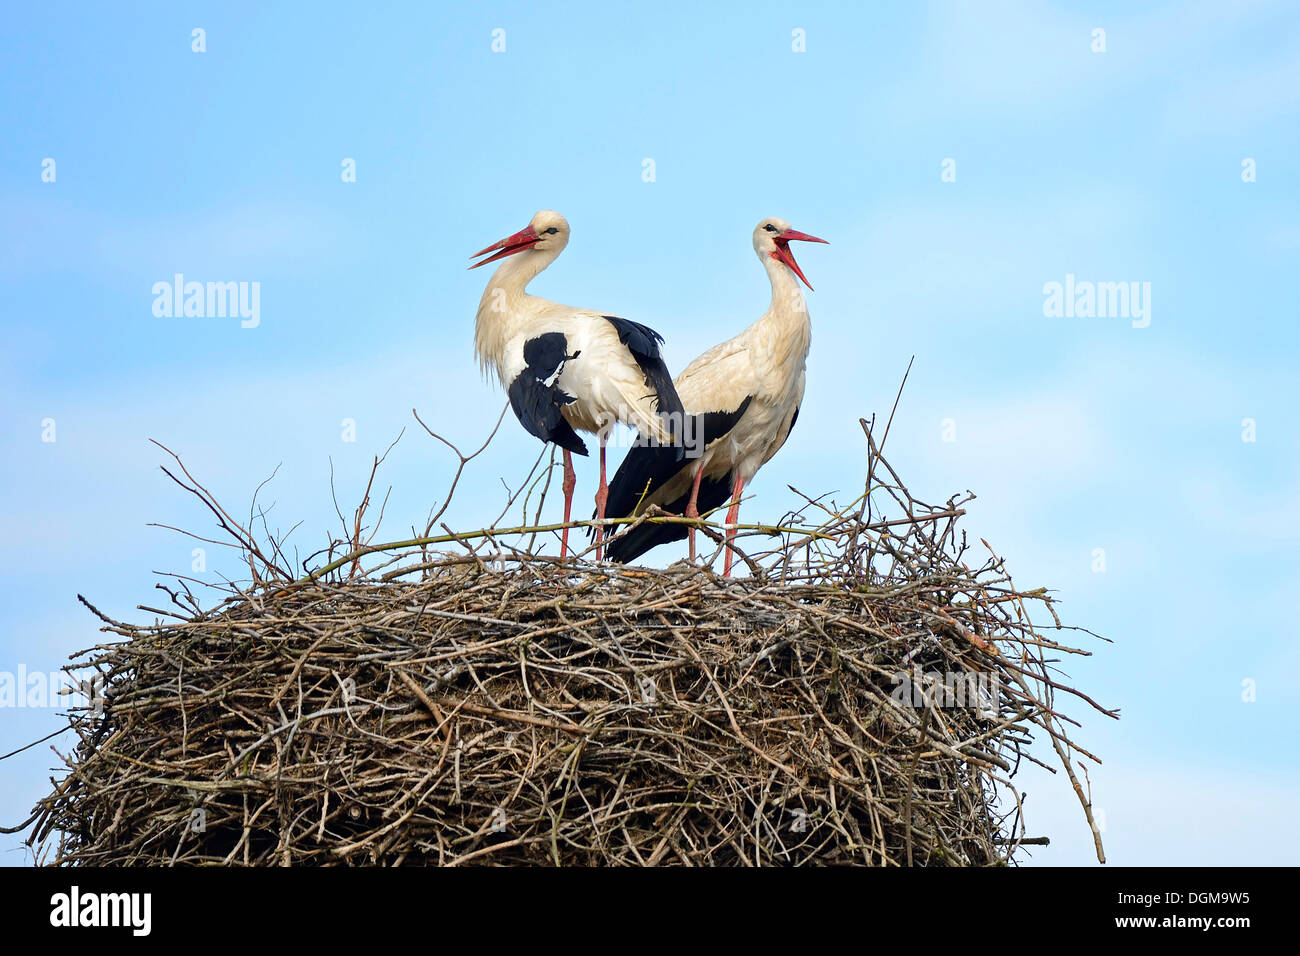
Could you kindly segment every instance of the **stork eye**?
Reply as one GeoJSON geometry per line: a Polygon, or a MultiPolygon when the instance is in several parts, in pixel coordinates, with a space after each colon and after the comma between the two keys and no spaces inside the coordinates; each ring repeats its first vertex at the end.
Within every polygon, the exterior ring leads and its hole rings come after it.
{"type": "Polygon", "coordinates": [[[551,227],[543,232],[544,234],[553,235],[558,233],[558,227],[551,227]]]}
{"type": "Polygon", "coordinates": [[[764,227],[765,230],[769,232],[776,232],[778,231],[774,225],[770,224],[766,224],[764,227]]]}

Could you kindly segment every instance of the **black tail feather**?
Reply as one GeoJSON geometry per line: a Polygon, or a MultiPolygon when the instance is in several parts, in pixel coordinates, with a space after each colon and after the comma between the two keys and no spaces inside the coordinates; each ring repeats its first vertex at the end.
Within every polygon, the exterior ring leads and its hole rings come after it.
{"type": "MultiPolygon", "coordinates": [[[[633,447],[621,463],[610,483],[606,509],[607,517],[618,518],[630,517],[639,503],[650,496],[682,470],[691,466],[696,459],[687,457],[680,447],[648,444],[633,447]]],[[[710,443],[726,435],[744,415],[752,400],[749,395],[734,412],[708,412],[692,416],[694,420],[692,434],[699,444],[693,449],[700,456],[710,443]]]]}
{"type": "Polygon", "coordinates": [[[690,461],[685,460],[681,447],[645,445],[631,448],[610,482],[605,515],[611,518],[623,518],[632,516],[637,504],[667,482],[682,469],[690,466],[690,461]]]}
{"type": "MultiPolygon", "coordinates": [[[[619,563],[629,563],[650,550],[661,545],[685,539],[688,535],[688,528],[684,525],[669,523],[646,523],[612,540],[605,553],[608,560],[619,563]]],[[[726,504],[731,497],[733,485],[733,476],[729,473],[722,478],[702,480],[697,498],[697,510],[702,514],[706,514],[726,504]]],[[[689,500],[689,492],[664,506],[664,510],[674,514],[684,514],[689,500]]]]}
{"type": "MultiPolygon", "coordinates": [[[[697,459],[685,457],[682,447],[647,444],[633,447],[621,463],[610,483],[605,516],[617,519],[631,517],[640,503],[685,469],[689,469],[697,459]]],[[[632,560],[657,545],[685,538],[686,532],[680,525],[644,525],[611,546],[608,552],[612,561],[632,560]]],[[[735,411],[727,412],[707,412],[693,416],[693,434],[698,442],[697,457],[712,442],[726,435],[744,415],[752,400],[748,395],[735,411]]],[[[730,474],[721,479],[703,479],[697,501],[697,509],[703,514],[723,504],[731,493],[732,480],[730,474]]],[[[664,508],[670,512],[684,514],[689,495],[684,495],[664,508]]]]}

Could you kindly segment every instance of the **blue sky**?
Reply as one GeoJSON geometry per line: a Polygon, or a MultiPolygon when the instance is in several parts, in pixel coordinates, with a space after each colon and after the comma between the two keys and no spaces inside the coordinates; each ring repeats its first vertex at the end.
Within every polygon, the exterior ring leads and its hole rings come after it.
{"type": "MultiPolygon", "coordinates": [[[[275,467],[273,521],[312,551],[336,524],[328,490],[331,460],[344,507],[361,497],[371,458],[408,427],[386,466],[389,532],[422,527],[454,464],[411,420],[412,406],[453,440],[476,446],[505,402],[472,362],[472,319],[486,276],[465,271],[468,254],[523,226],[539,207],[562,210],[574,229],[569,248],[532,291],[649,323],[664,333],[673,370],[762,314],[769,290],[748,241],[757,220],[776,215],[832,244],[800,248],[814,330],[800,427],[753,484],[747,515],[775,519],[796,501],[787,489],[854,494],[865,459],[856,419],[888,410],[910,356],[917,359],[889,439],[889,458],[921,499],[974,490],[966,529],[1002,552],[1021,586],[1056,588],[1066,619],[1112,638],[1068,673],[1124,720],[1087,719],[1080,738],[1106,762],[1090,773],[1112,863],[1293,863],[1297,860],[1300,780],[1295,739],[1300,524],[1296,272],[1300,249],[1300,16],[1289,3],[1028,4],[567,4],[397,5],[325,15],[306,5],[39,4],[7,9],[0,37],[0,462],[0,671],[49,671],[103,637],[74,597],[80,591],[109,614],[147,622],[156,571],[189,571],[193,544],[148,522],[209,531],[206,515],[163,476],[153,438],[168,444],[227,505],[242,507],[275,467]],[[260,282],[260,325],[245,330],[235,318],[156,318],[151,287],[178,272],[193,280],[260,282]],[[1043,286],[1070,274],[1081,280],[1150,282],[1151,320],[1045,317],[1043,286]],[[205,30],[206,53],[191,51],[193,28],[205,30]],[[356,160],[356,183],[342,182],[343,160],[356,160]],[[356,421],[356,442],[342,441],[342,420],[356,421]]],[[[462,528],[490,520],[537,455],[539,445],[509,420],[449,515],[462,528]]],[[[1026,775],[1030,829],[1053,836],[1036,863],[1088,863],[1091,840],[1064,779],[1026,775]]],[[[44,745],[0,765],[0,821],[16,823],[47,787],[56,759],[44,745]]],[[[56,728],[54,710],[0,708],[0,753],[56,728]]],[[[25,862],[17,838],[1,837],[0,862],[25,862]]],[[[579,501],[594,491],[594,469],[581,464],[579,501]]]]}

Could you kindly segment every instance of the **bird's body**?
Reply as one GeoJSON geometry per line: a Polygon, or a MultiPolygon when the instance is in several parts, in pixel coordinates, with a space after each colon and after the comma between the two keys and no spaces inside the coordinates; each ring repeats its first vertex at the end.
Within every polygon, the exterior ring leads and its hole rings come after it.
{"type": "MultiPolygon", "coordinates": [[[[597,495],[598,511],[603,518],[606,492],[604,450],[613,424],[619,421],[660,442],[672,442],[675,418],[679,423],[683,408],[659,349],[663,338],[648,327],[601,312],[565,306],[526,292],[527,285],[558,256],[568,242],[569,224],[557,213],[545,210],[535,215],[527,228],[477,254],[501,250],[478,265],[505,257],[483,292],[476,318],[475,353],[484,372],[494,372],[507,392],[516,415],[530,433],[565,450],[565,524],[569,521],[573,482],[570,453],[585,455],[589,452],[578,432],[597,434],[600,443],[601,479],[597,495]]],[[[561,546],[567,551],[567,528],[561,546]]]]}
{"type": "MultiPolygon", "coordinates": [[[[760,319],[733,338],[704,352],[683,371],[674,384],[695,427],[686,429],[688,456],[693,453],[692,434],[704,443],[699,457],[674,460],[670,449],[634,448],[620,466],[611,484],[608,513],[617,518],[642,512],[650,503],[691,518],[718,508],[730,498],[734,501],[727,524],[735,524],[742,489],[786,441],[797,419],[805,388],[805,364],[811,341],[811,323],[797,280],[803,278],[784,244],[793,239],[821,241],[794,231],[780,219],[764,220],[755,230],[754,246],[770,278],[772,293],[770,308],[760,319]]],[[[689,536],[684,525],[643,524],[610,544],[609,559],[629,562],[657,545],[689,536]]],[[[725,561],[729,571],[730,550],[725,561]]]]}
{"type": "MultiPolygon", "coordinates": [[[[685,369],[675,382],[684,407],[693,413],[708,411],[734,411],[750,400],[743,414],[733,427],[707,445],[699,465],[706,481],[732,476],[748,482],[786,441],[806,389],[804,367],[812,336],[806,311],[795,316],[770,313],[737,336],[703,353],[685,369]]],[[[688,489],[693,476],[689,467],[667,482],[660,494],[669,502],[688,489]]]]}
{"type": "MultiPolygon", "coordinates": [[[[483,367],[494,372],[507,392],[531,367],[528,343],[555,332],[562,336],[559,373],[552,386],[574,400],[559,406],[565,420],[574,430],[595,434],[618,420],[643,432],[663,437],[660,394],[647,379],[647,373],[620,337],[620,327],[632,326],[648,344],[642,348],[655,376],[659,340],[653,330],[601,313],[568,307],[525,294],[502,318],[484,314],[492,290],[489,286],[479,310],[475,348],[483,367]]],[[[672,384],[665,365],[661,374],[672,384]]]]}

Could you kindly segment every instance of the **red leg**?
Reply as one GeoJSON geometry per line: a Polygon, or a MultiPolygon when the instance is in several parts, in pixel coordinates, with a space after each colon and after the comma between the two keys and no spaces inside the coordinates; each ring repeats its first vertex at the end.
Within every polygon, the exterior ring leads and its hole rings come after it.
{"type": "Polygon", "coordinates": [[[606,452],[604,435],[602,434],[600,440],[600,476],[596,499],[598,525],[596,531],[596,540],[597,544],[596,557],[597,562],[602,561],[604,529],[603,522],[606,515],[605,511],[608,492],[608,486],[606,480],[606,452]]]}
{"type": "MultiPolygon", "coordinates": [[[[684,517],[695,519],[700,517],[697,505],[697,500],[702,478],[702,465],[697,467],[684,517]]],[[[689,558],[692,563],[696,560],[696,530],[693,526],[688,529],[689,549],[689,558]]]]}
{"type": "Polygon", "coordinates": [[[563,474],[562,489],[565,498],[564,509],[564,522],[566,526],[562,532],[562,548],[561,557],[562,561],[567,560],[567,546],[569,534],[568,524],[571,518],[571,510],[573,494],[576,483],[576,476],[572,465],[571,454],[567,449],[563,451],[563,474]]]}
{"type": "MultiPolygon", "coordinates": [[[[738,512],[744,485],[744,480],[738,478],[734,486],[732,503],[728,512],[726,522],[727,526],[734,526],[738,521],[738,512]]],[[[726,540],[728,545],[724,559],[724,576],[730,576],[733,554],[730,544],[735,535],[735,527],[729,527],[726,532],[726,540]]]]}

